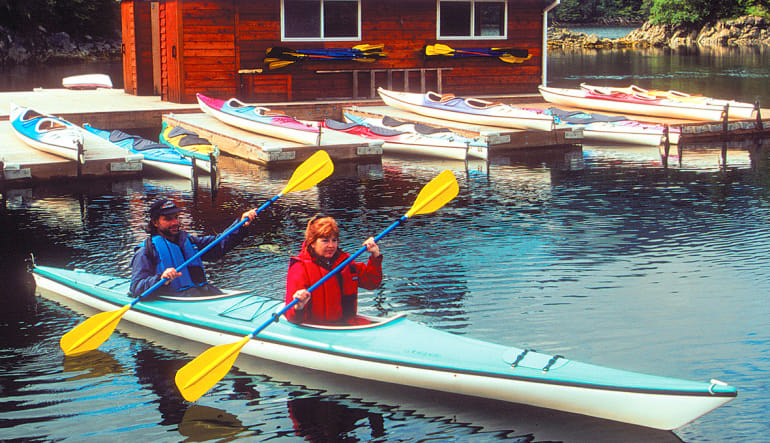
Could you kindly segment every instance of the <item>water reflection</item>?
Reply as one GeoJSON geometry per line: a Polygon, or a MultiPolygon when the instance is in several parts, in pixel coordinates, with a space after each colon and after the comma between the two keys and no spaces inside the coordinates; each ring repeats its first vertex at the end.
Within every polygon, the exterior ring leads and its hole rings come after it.
{"type": "Polygon", "coordinates": [[[633,84],[649,89],[672,90],[752,103],[758,98],[765,108],[770,104],[770,73],[766,68],[770,62],[770,50],[766,46],[756,47],[745,47],[734,46],[707,48],[659,48],[604,50],[579,50],[573,51],[549,50],[548,61],[548,86],[575,88],[582,82],[595,85],[626,86],[633,84]]]}

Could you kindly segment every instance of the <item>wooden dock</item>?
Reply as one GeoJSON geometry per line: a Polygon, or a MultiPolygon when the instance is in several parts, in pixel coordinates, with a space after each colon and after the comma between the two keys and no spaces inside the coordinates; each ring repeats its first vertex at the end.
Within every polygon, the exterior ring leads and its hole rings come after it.
{"type": "Polygon", "coordinates": [[[419,123],[449,128],[462,135],[472,138],[477,138],[486,143],[490,153],[531,148],[545,148],[569,145],[583,142],[582,130],[560,129],[549,131],[522,130],[507,128],[480,125],[440,119],[419,115],[387,106],[353,106],[346,109],[354,112],[378,118],[389,116],[404,121],[419,123]]]}
{"type": "Polygon", "coordinates": [[[12,130],[10,122],[3,120],[0,124],[0,185],[14,186],[31,182],[61,179],[111,177],[135,177],[140,176],[142,169],[141,157],[127,152],[97,136],[84,131],[84,154],[85,160],[82,164],[73,160],[46,153],[33,148],[20,140],[12,130]]]}
{"type": "Polygon", "coordinates": [[[0,92],[0,121],[8,121],[11,102],[62,118],[78,125],[89,123],[95,127],[109,129],[119,129],[130,132],[130,129],[160,127],[161,116],[165,113],[201,112],[197,104],[179,104],[163,101],[157,96],[138,96],[127,94],[121,89],[74,90],[62,89],[37,89],[33,91],[13,92],[0,92]]]}
{"type": "Polygon", "coordinates": [[[268,166],[298,164],[320,149],[326,150],[333,161],[360,161],[365,162],[380,161],[382,156],[382,141],[373,141],[356,136],[332,131],[322,131],[319,145],[305,145],[260,135],[228,125],[205,113],[193,114],[167,114],[162,117],[163,121],[172,126],[179,126],[194,132],[219,147],[222,152],[260,164],[268,166]]]}

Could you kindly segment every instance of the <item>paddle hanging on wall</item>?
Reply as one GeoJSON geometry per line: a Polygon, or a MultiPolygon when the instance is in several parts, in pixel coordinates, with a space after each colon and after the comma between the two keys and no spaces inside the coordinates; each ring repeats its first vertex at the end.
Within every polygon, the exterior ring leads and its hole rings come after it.
{"type": "Polygon", "coordinates": [[[360,62],[374,62],[378,59],[388,56],[383,50],[384,44],[362,44],[349,48],[313,49],[292,49],[284,47],[276,47],[268,48],[266,52],[266,57],[264,61],[267,70],[273,70],[278,69],[299,61],[308,60],[352,60],[360,62]]]}
{"type": "Polygon", "coordinates": [[[507,63],[520,63],[532,57],[527,49],[514,48],[510,47],[506,48],[468,48],[456,49],[443,44],[427,45],[424,49],[425,55],[429,57],[495,57],[507,63]]]}

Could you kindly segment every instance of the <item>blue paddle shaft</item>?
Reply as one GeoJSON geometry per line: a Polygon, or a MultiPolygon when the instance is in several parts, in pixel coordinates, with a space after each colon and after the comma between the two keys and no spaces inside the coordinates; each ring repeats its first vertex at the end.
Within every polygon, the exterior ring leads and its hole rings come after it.
{"type": "MultiPolygon", "coordinates": [[[[356,252],[341,263],[318,281],[307,289],[311,293],[320,286],[343,269],[356,258],[366,251],[366,246],[361,246],[356,252]]],[[[276,313],[253,332],[250,335],[251,339],[257,335],[269,325],[278,320],[279,317],[284,314],[298,303],[300,299],[294,299],[293,301],[284,306],[281,310],[276,313]]],[[[377,242],[408,218],[405,214],[373,239],[377,242]]]]}
{"type": "MultiPolygon", "coordinates": [[[[190,263],[203,255],[230,234],[245,224],[248,218],[243,218],[236,224],[232,226],[225,231],[217,238],[183,263],[174,269],[179,271],[187,267],[190,263]]],[[[169,280],[165,278],[163,278],[131,302],[130,305],[132,307],[142,299],[159,288],[169,280]]],[[[266,202],[256,210],[256,214],[258,214],[283,195],[282,193],[275,196],[266,202]]]]}

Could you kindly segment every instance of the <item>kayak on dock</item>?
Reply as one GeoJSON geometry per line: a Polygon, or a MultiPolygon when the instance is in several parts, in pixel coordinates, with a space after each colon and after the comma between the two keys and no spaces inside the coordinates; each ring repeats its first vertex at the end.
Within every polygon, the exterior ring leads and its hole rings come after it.
{"type": "Polygon", "coordinates": [[[212,162],[216,163],[220,153],[219,149],[208,140],[191,131],[180,126],[169,125],[166,121],[163,121],[159,141],[175,150],[186,158],[195,159],[196,166],[199,167],[207,172],[211,172],[211,166],[212,162]]]}
{"type": "Polygon", "coordinates": [[[76,161],[85,162],[83,146],[83,133],[79,127],[61,118],[39,112],[31,108],[20,106],[14,103],[10,103],[10,118],[12,130],[18,138],[28,145],[38,150],[76,161]]]}
{"type": "Polygon", "coordinates": [[[394,130],[408,132],[431,138],[445,141],[450,143],[454,146],[468,147],[468,156],[488,160],[488,147],[487,143],[474,138],[466,137],[456,133],[445,127],[437,127],[424,124],[399,120],[389,116],[379,117],[352,110],[343,110],[343,116],[346,122],[360,124],[372,127],[377,127],[394,130]]]}
{"type": "Polygon", "coordinates": [[[148,166],[164,172],[190,179],[193,177],[192,162],[169,146],[118,130],[109,131],[95,128],[86,122],[83,126],[86,130],[112,143],[133,154],[138,154],[142,156],[142,163],[148,166]]]}
{"type": "MultiPolygon", "coordinates": [[[[242,353],[250,356],[321,371],[376,381],[537,406],[661,429],[676,429],[737,397],[737,389],[720,381],[698,382],[637,373],[578,362],[559,355],[549,355],[530,350],[486,342],[430,328],[399,315],[391,318],[362,317],[359,326],[312,325],[278,321],[245,344],[242,353]]],[[[209,297],[191,298],[156,296],[138,303],[124,314],[125,320],[144,327],[208,345],[223,345],[239,339],[267,321],[284,306],[284,301],[252,294],[228,293],[209,297]]],[[[99,311],[109,311],[131,303],[128,279],[106,275],[35,265],[32,272],[40,295],[53,300],[84,305],[99,311]]]]}
{"type": "Polygon", "coordinates": [[[550,131],[554,129],[554,118],[540,113],[500,103],[492,102],[474,98],[462,98],[449,94],[442,95],[431,91],[424,94],[392,91],[378,88],[378,92],[385,104],[394,108],[439,119],[499,127],[518,129],[530,129],[542,131],[550,131]]]}
{"type": "Polygon", "coordinates": [[[460,160],[465,160],[468,156],[486,159],[486,147],[473,146],[451,139],[434,137],[397,129],[354,122],[350,123],[342,122],[331,119],[327,119],[320,123],[321,127],[374,140],[383,140],[383,151],[401,154],[409,154],[460,160]]]}
{"type": "Polygon", "coordinates": [[[721,121],[725,108],[730,118],[751,119],[754,112],[754,105],[739,102],[705,98],[695,101],[675,99],[668,97],[660,97],[641,92],[627,91],[581,84],[579,89],[568,89],[539,86],[539,91],[546,101],[559,105],[584,109],[599,110],[624,114],[633,114],[689,120],[710,121],[721,121]]]}
{"type": "MultiPolygon", "coordinates": [[[[582,128],[585,140],[613,143],[658,146],[665,141],[666,126],[659,124],[650,124],[630,119],[625,116],[616,116],[578,111],[573,111],[552,107],[541,111],[547,114],[554,116],[558,127],[577,127],[582,128]]],[[[672,145],[678,143],[680,132],[679,128],[669,128],[669,141],[672,145]]]]}
{"type": "Polygon", "coordinates": [[[104,89],[109,89],[113,88],[113,84],[108,74],[83,74],[81,75],[75,75],[62,78],[62,85],[64,88],[78,90],[86,90],[103,88],[104,89]]]}
{"type": "Polygon", "coordinates": [[[292,141],[306,145],[318,145],[320,141],[320,132],[318,127],[301,122],[279,111],[273,111],[264,107],[249,106],[235,98],[226,100],[215,99],[199,93],[196,94],[199,105],[202,111],[227,124],[249,131],[275,138],[292,141]]]}

